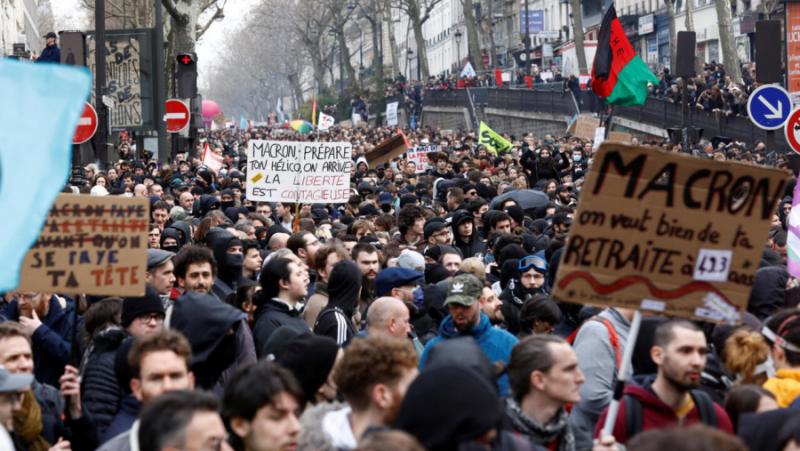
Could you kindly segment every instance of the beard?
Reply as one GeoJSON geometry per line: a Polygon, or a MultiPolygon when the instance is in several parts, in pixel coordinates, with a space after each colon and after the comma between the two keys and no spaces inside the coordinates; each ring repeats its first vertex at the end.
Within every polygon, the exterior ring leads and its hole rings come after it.
{"type": "MultiPolygon", "coordinates": [[[[687,392],[700,386],[701,382],[701,376],[694,380],[690,379],[683,371],[675,368],[668,368],[668,362],[665,362],[666,364],[663,370],[663,376],[668,383],[680,391],[687,392]]],[[[697,372],[701,375],[702,369],[697,372]]]]}
{"type": "Polygon", "coordinates": [[[400,393],[396,388],[392,387],[390,390],[392,394],[392,404],[389,406],[387,408],[383,415],[383,421],[384,425],[392,425],[396,419],[399,413],[400,409],[402,405],[403,398],[400,393]]]}

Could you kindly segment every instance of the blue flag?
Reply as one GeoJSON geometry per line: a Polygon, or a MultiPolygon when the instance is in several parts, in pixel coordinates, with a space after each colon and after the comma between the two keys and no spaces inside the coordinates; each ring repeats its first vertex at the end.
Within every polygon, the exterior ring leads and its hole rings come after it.
{"type": "Polygon", "coordinates": [[[7,215],[0,223],[0,236],[6,237],[0,243],[0,260],[7,265],[0,273],[0,293],[14,289],[18,286],[20,268],[25,254],[38,237],[49,210],[68,179],[71,159],[71,141],[93,81],[88,70],[53,64],[36,64],[0,59],[0,97],[6,107],[0,110],[0,212],[7,215]]]}
{"type": "Polygon", "coordinates": [[[248,128],[248,123],[243,116],[240,115],[240,120],[239,129],[242,130],[247,130],[248,128]]]}

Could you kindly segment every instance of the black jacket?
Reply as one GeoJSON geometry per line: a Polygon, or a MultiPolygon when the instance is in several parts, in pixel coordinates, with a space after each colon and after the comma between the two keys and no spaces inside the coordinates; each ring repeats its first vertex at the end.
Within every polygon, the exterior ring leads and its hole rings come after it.
{"type": "Polygon", "coordinates": [[[261,305],[256,309],[255,316],[255,325],[253,331],[253,335],[256,351],[259,358],[263,357],[264,346],[269,339],[273,332],[282,326],[287,326],[295,330],[300,333],[309,333],[309,328],[298,309],[290,309],[288,305],[282,302],[270,299],[263,301],[261,305]]]}
{"type": "Polygon", "coordinates": [[[329,300],[327,306],[320,312],[314,327],[314,333],[332,338],[341,346],[347,344],[357,331],[351,319],[357,308],[363,279],[362,274],[354,262],[346,260],[337,263],[333,268],[330,275],[327,288],[328,288],[329,300]]]}
{"type": "Polygon", "coordinates": [[[486,244],[480,237],[480,235],[473,224],[473,232],[468,243],[459,237],[458,230],[458,225],[467,220],[472,220],[472,214],[465,210],[459,210],[453,215],[452,222],[452,233],[454,238],[453,245],[455,247],[462,253],[463,258],[467,258],[475,256],[477,254],[482,254],[486,252],[486,244]]]}
{"type": "Polygon", "coordinates": [[[83,411],[91,417],[97,429],[97,434],[102,436],[111,423],[119,409],[125,393],[119,385],[114,368],[114,362],[117,351],[126,335],[122,329],[113,328],[104,331],[95,336],[85,358],[81,372],[81,399],[83,411]]]}

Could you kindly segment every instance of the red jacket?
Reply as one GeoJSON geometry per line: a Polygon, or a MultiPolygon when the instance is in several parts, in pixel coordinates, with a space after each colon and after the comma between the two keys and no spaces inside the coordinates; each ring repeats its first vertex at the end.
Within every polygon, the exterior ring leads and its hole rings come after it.
{"type": "MultiPolygon", "coordinates": [[[[623,393],[632,395],[642,403],[642,431],[679,425],[688,426],[700,422],[699,414],[696,407],[691,410],[681,422],[672,408],[663,402],[652,390],[649,386],[644,387],[633,384],[628,384],[623,393]]],[[[621,401],[613,432],[616,442],[625,443],[629,440],[626,429],[625,404],[621,401]]],[[[717,427],[723,431],[734,434],[732,424],[725,410],[719,405],[714,403],[717,421],[717,427]]],[[[600,436],[608,411],[607,407],[601,415],[595,427],[595,437],[600,436]]]]}

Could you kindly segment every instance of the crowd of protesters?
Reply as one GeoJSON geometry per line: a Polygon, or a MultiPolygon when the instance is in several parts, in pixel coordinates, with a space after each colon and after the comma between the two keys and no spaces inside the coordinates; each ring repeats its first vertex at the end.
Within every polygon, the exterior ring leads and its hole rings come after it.
{"type": "MultiPolygon", "coordinates": [[[[743,321],[737,327],[655,317],[645,317],[633,355],[632,373],[610,438],[600,434],[629,332],[632,310],[574,305],[553,299],[550,293],[592,155],[591,143],[568,136],[505,135],[514,147],[500,156],[479,145],[474,133],[419,129],[406,132],[411,143],[440,145],[425,173],[401,156],[386,164],[371,166],[363,156],[394,133],[389,127],[339,128],[306,136],[278,126],[248,131],[217,131],[206,137],[213,151],[223,154],[223,167],[216,173],[184,153],[168,166],[141,158],[132,142],[119,144],[120,161],[102,170],[92,163],[65,190],[93,195],[147,197],[151,208],[145,296],[128,298],[79,296],[69,293],[14,292],[0,299],[0,449],[5,450],[501,450],[798,450],[800,441],[800,288],[786,271],[788,196],[776,211],[743,321]],[[249,139],[347,141],[353,145],[352,196],[342,205],[251,202],[246,197],[246,147],[249,139]]],[[[695,152],[698,158],[735,159],[765,165],[764,147],[702,143],[695,152]]],[[[667,143],[648,143],[670,152],[681,149],[667,143]]],[[[772,158],[771,165],[786,166],[782,158],[772,158]]]]}

